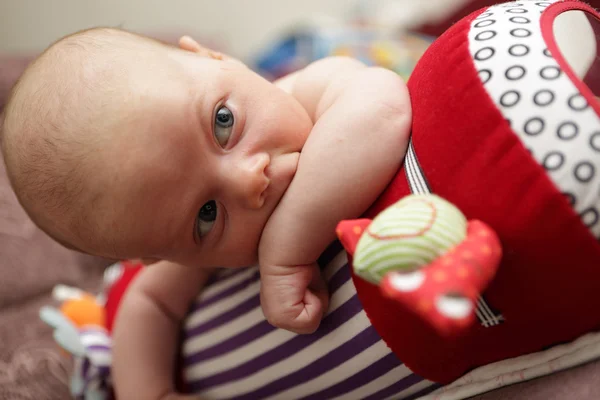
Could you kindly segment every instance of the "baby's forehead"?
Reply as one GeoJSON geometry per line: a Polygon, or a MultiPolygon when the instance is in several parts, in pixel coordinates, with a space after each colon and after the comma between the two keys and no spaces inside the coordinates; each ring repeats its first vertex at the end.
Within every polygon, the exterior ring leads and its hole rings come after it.
{"type": "Polygon", "coordinates": [[[49,69],[56,73],[67,71],[79,71],[92,74],[101,70],[106,77],[126,72],[129,68],[134,67],[139,63],[147,63],[149,57],[158,55],[161,51],[171,47],[155,40],[128,32],[115,29],[92,29],[67,36],[59,40],[47,48],[34,63],[39,65],[38,71],[43,71],[49,69]]]}

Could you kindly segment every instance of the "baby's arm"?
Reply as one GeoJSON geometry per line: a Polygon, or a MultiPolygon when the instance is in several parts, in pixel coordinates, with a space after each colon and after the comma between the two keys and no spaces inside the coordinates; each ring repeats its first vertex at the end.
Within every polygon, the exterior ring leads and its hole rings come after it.
{"type": "Polygon", "coordinates": [[[187,267],[164,261],[145,268],[134,281],[126,293],[117,315],[113,338],[113,376],[117,399],[139,399],[158,400],[197,399],[197,397],[176,394],[174,384],[176,348],[181,322],[187,313],[191,303],[206,282],[210,271],[187,267]]]}
{"type": "Polygon", "coordinates": [[[266,226],[259,246],[259,259],[261,271],[261,300],[265,317],[275,326],[301,333],[308,333],[316,330],[327,307],[328,294],[316,262],[320,254],[335,237],[335,228],[339,220],[358,217],[373,203],[389,183],[401,165],[407,146],[411,120],[410,98],[404,82],[393,72],[380,68],[369,68],[356,61],[343,58],[333,58],[317,62],[277,84],[294,95],[307,110],[316,123],[302,151],[295,177],[266,226]]]}

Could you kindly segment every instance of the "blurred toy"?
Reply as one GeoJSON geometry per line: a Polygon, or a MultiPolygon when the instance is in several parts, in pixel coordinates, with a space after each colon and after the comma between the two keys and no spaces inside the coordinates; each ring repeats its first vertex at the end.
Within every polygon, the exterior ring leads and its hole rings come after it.
{"type": "Polygon", "coordinates": [[[104,325],[104,309],[91,294],[63,286],[57,286],[54,291],[55,299],[64,301],[59,309],[48,306],[43,307],[40,311],[40,318],[54,329],[54,337],[57,343],[73,358],[74,368],[71,378],[70,390],[75,399],[94,400],[107,400],[111,398],[110,392],[106,390],[110,385],[111,339],[104,325]]]}
{"type": "Polygon", "coordinates": [[[418,60],[433,39],[423,35],[412,33],[403,33],[399,34],[386,32],[370,27],[339,23],[331,25],[320,23],[305,24],[293,30],[285,37],[271,46],[268,50],[258,57],[255,63],[257,71],[271,79],[276,79],[302,68],[314,61],[329,56],[347,56],[355,58],[370,66],[379,66],[390,69],[398,73],[406,80],[409,76],[418,60]]]}
{"type": "Polygon", "coordinates": [[[475,319],[475,311],[478,298],[495,274],[501,257],[501,249],[497,236],[486,224],[480,221],[468,221],[456,207],[435,195],[410,195],[387,208],[372,220],[364,219],[340,222],[337,231],[340,240],[353,258],[354,272],[362,278],[381,287],[384,295],[401,303],[435,328],[441,335],[451,335],[459,333],[475,319]]]}
{"type": "MultiPolygon", "coordinates": [[[[109,400],[113,398],[111,373],[112,355],[112,343],[110,331],[116,308],[106,302],[107,290],[119,290],[114,286],[119,282],[130,282],[123,277],[133,277],[142,268],[141,264],[123,262],[115,264],[107,269],[104,275],[104,284],[105,290],[97,296],[79,289],[61,285],[56,286],[53,291],[53,298],[61,304],[58,308],[47,306],[42,307],[40,311],[40,317],[43,321],[54,329],[54,339],[73,361],[70,388],[73,398],[79,400],[109,400]]],[[[114,297],[115,301],[120,301],[122,291],[119,296],[114,297]]]]}

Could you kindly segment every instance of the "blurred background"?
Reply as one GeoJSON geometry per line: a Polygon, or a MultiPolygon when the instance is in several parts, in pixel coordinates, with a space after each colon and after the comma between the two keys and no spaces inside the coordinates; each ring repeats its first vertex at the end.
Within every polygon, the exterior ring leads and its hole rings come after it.
{"type": "MultiPolygon", "coordinates": [[[[252,0],[245,1],[233,0],[106,0],[102,1],[62,0],[0,0],[0,109],[7,92],[29,60],[62,36],[87,28],[101,26],[119,27],[173,43],[183,34],[189,34],[204,44],[237,57],[268,77],[274,78],[298,68],[315,59],[332,54],[344,54],[357,57],[368,63],[384,65],[406,75],[430,41],[429,36],[405,36],[405,32],[417,32],[424,27],[444,24],[472,1],[468,0],[309,0],[296,1],[252,0]]],[[[436,35],[426,29],[424,33],[436,35]]],[[[475,0],[480,4],[487,1],[475,0]]]]}
{"type": "Polygon", "coordinates": [[[126,29],[148,34],[179,35],[183,33],[214,39],[228,48],[234,55],[246,59],[253,56],[295,26],[320,17],[345,22],[361,15],[365,18],[378,18],[377,14],[384,10],[387,18],[380,17],[381,22],[397,24],[418,23],[420,19],[436,19],[449,12],[467,0],[394,0],[390,1],[374,0],[363,1],[351,0],[312,0],[292,1],[258,0],[243,1],[235,0],[124,0],[85,1],[67,0],[1,0],[0,5],[0,52],[30,53],[41,50],[60,37],[79,30],[95,26],[118,26],[126,29]],[[390,8],[396,8],[395,22],[390,17],[390,8]]]}
{"type": "MultiPolygon", "coordinates": [[[[414,64],[431,41],[453,23],[472,11],[502,1],[498,0],[299,0],[295,1],[257,0],[102,0],[0,0],[0,109],[3,95],[29,60],[59,38],[86,28],[101,26],[119,27],[173,43],[183,34],[191,35],[203,44],[239,58],[269,78],[275,78],[298,68],[315,59],[334,54],[342,54],[356,57],[369,64],[377,64],[394,70],[407,78],[414,64]]],[[[586,0],[593,6],[598,7],[600,0],[586,0]]]]}

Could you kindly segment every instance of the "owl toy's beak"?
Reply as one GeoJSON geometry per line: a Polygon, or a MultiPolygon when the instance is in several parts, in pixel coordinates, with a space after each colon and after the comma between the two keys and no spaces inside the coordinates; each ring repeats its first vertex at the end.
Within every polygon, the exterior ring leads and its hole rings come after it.
{"type": "Polygon", "coordinates": [[[357,219],[355,220],[346,220],[339,222],[336,228],[336,233],[341,243],[349,255],[353,256],[358,242],[364,231],[370,224],[372,220],[370,219],[357,219]]]}

